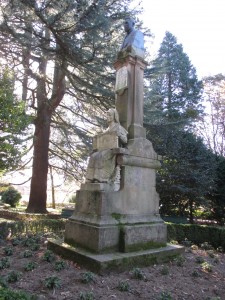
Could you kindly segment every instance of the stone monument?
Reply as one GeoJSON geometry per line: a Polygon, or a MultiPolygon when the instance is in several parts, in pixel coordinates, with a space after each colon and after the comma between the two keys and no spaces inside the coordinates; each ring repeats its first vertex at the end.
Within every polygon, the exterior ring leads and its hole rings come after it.
{"type": "Polygon", "coordinates": [[[114,66],[116,70],[115,101],[115,108],[109,110],[107,114],[108,126],[107,130],[93,138],[93,152],[90,156],[85,183],[81,184],[81,188],[77,193],[77,198],[74,212],[66,224],[64,241],[49,241],[48,247],[68,258],[75,260],[95,271],[116,267],[121,267],[143,265],[159,261],[166,260],[182,251],[182,247],[167,245],[167,228],[159,213],[159,198],[156,188],[156,171],[160,166],[157,155],[150,141],[146,139],[146,134],[143,125],[143,73],[147,64],[144,59],[144,39],[142,33],[134,29],[134,23],[132,19],[125,19],[124,28],[127,33],[114,66]]]}

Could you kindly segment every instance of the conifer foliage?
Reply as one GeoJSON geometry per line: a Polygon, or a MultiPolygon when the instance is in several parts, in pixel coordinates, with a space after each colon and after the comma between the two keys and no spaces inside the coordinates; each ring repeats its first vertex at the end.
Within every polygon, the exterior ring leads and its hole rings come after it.
{"type": "Polygon", "coordinates": [[[201,205],[206,205],[206,197],[213,189],[214,185],[215,165],[213,155],[204,144],[201,138],[196,137],[192,130],[194,123],[200,117],[202,110],[202,82],[198,80],[195,69],[192,65],[187,55],[184,53],[182,45],[178,44],[176,39],[171,33],[167,32],[162,42],[156,58],[146,73],[146,79],[148,86],[148,91],[145,103],[145,124],[147,128],[147,136],[153,143],[156,152],[162,156],[162,167],[158,173],[157,188],[160,194],[161,200],[161,213],[166,214],[188,215],[191,221],[193,221],[193,213],[195,209],[201,205]]]}
{"type": "MultiPolygon", "coordinates": [[[[76,146],[70,152],[66,164],[73,162],[74,174],[79,173],[80,155],[84,147],[82,142],[87,140],[86,136],[91,132],[79,124],[85,120],[97,125],[95,116],[100,116],[113,100],[112,91],[114,80],[112,69],[112,64],[116,57],[117,46],[121,40],[122,21],[129,12],[129,0],[122,1],[98,0],[4,0],[1,3],[0,42],[0,52],[6,63],[12,65],[22,88],[22,98],[29,106],[29,113],[34,117],[33,160],[32,174],[28,212],[39,213],[46,212],[46,201],[47,179],[50,151],[53,167],[57,167],[54,157],[65,159],[65,151],[71,143],[70,134],[75,132],[78,138],[74,138],[76,146]],[[69,139],[67,139],[66,129],[70,129],[69,139]]],[[[131,14],[135,15],[137,11],[133,10],[131,14]]]]}
{"type": "Polygon", "coordinates": [[[146,108],[148,112],[148,116],[152,115],[157,124],[169,123],[173,122],[178,126],[178,122],[183,128],[189,122],[195,120],[201,110],[200,99],[201,101],[202,84],[197,77],[195,68],[192,65],[186,53],[184,53],[182,45],[177,43],[176,37],[169,32],[166,32],[165,36],[162,42],[156,59],[151,63],[151,68],[146,71],[146,76],[149,80],[149,86],[150,88],[148,98],[146,102],[146,108]]]}

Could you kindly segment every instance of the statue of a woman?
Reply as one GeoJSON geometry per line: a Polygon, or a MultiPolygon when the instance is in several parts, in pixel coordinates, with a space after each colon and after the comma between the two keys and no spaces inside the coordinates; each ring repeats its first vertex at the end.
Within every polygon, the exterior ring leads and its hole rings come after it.
{"type": "MultiPolygon", "coordinates": [[[[88,165],[86,177],[86,182],[99,183],[108,183],[112,185],[117,184],[120,178],[120,167],[116,163],[116,155],[112,148],[110,147],[107,149],[102,150],[96,149],[97,151],[91,154],[88,165]]],[[[108,127],[102,134],[100,134],[101,139],[108,139],[112,137],[112,134],[117,137],[118,141],[114,148],[123,147],[127,144],[127,131],[120,125],[118,112],[114,109],[111,108],[107,113],[107,117],[108,127]]]]}
{"type": "Polygon", "coordinates": [[[119,121],[119,117],[118,113],[116,109],[111,108],[111,109],[108,110],[107,115],[108,128],[106,129],[105,133],[110,132],[116,132],[116,133],[118,137],[119,146],[123,147],[126,143],[127,145],[127,135],[128,133],[123,126],[121,126],[119,121]]]}

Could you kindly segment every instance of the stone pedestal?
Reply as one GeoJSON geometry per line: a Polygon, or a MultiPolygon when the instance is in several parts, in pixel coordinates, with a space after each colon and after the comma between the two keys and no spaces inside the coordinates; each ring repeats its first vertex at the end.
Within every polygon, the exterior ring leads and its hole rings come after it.
{"type": "Polygon", "coordinates": [[[108,190],[108,184],[100,183],[90,183],[82,184],[80,190],[77,195],[76,207],[74,213],[66,225],[65,242],[74,245],[78,245],[86,249],[99,253],[115,250],[126,252],[154,247],[165,246],[167,241],[166,226],[159,215],[159,197],[155,188],[155,171],[160,165],[150,142],[142,138],[130,140],[127,149],[119,148],[114,150],[117,157],[117,164],[121,166],[121,183],[119,191],[113,192],[108,190]]]}

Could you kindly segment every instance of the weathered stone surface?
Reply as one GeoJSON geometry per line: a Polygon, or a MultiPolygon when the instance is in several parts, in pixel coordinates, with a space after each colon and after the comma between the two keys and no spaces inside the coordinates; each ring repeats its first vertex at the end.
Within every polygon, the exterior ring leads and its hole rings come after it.
{"type": "Polygon", "coordinates": [[[107,132],[99,134],[93,137],[93,150],[104,150],[114,148],[118,148],[119,146],[119,142],[118,135],[116,131],[111,131],[113,132],[107,132]]]}
{"type": "Polygon", "coordinates": [[[89,161],[86,177],[86,181],[93,182],[108,183],[113,180],[114,175],[115,171],[116,162],[116,158],[112,151],[109,149],[105,150],[103,150],[95,152],[90,156],[89,161]]]}
{"type": "Polygon", "coordinates": [[[129,139],[137,137],[145,137],[145,131],[143,127],[143,73],[145,68],[147,64],[143,59],[136,56],[129,55],[121,59],[117,60],[114,65],[117,72],[120,72],[120,69],[125,67],[127,68],[128,76],[127,87],[122,94],[120,93],[116,93],[116,108],[119,114],[120,122],[121,124],[128,132],[129,139]]]}
{"type": "Polygon", "coordinates": [[[124,66],[118,70],[116,74],[116,78],[115,91],[116,93],[121,94],[125,91],[124,90],[128,88],[128,71],[126,66],[124,66]]]}
{"type": "Polygon", "coordinates": [[[131,155],[118,155],[117,158],[117,164],[121,165],[125,165],[136,166],[144,168],[150,168],[155,169],[159,168],[160,164],[158,160],[146,158],[144,157],[135,156],[131,155]]]}
{"type": "Polygon", "coordinates": [[[158,161],[158,167],[160,167],[160,163],[159,163],[157,154],[156,153],[153,148],[152,143],[148,140],[144,138],[138,138],[134,139],[130,139],[128,142],[127,148],[128,148],[130,156],[131,155],[136,156],[144,158],[154,159],[154,160],[158,161]]]}
{"type": "Polygon", "coordinates": [[[120,172],[121,174],[120,166],[116,162],[116,154],[114,149],[118,149],[119,146],[122,147],[127,144],[127,136],[128,132],[120,125],[118,112],[114,109],[108,109],[107,115],[108,127],[106,131],[94,137],[93,141],[93,145],[94,151],[91,155],[89,159],[87,171],[86,176],[86,182],[95,183],[108,183],[107,190],[110,191],[118,191],[120,188],[120,172]]]}
{"type": "MultiPolygon", "coordinates": [[[[129,150],[114,149],[114,153],[117,153],[118,160],[121,165],[121,185],[118,191],[110,191],[109,185],[105,183],[86,183],[82,185],[80,190],[77,195],[76,208],[66,227],[65,240],[72,244],[78,244],[83,247],[100,253],[112,249],[123,249],[123,251],[131,251],[137,247],[144,247],[144,243],[149,246],[152,243],[161,244],[166,242],[166,227],[159,215],[159,197],[155,188],[155,169],[158,168],[157,160],[148,158],[148,156],[152,157],[152,154],[145,153],[145,157],[136,156],[127,154],[129,150]]],[[[145,148],[141,146],[139,154],[142,154],[145,148]]],[[[137,149],[134,146],[134,154],[137,149]]],[[[147,143],[150,148],[151,144],[147,143]]]]}
{"type": "Polygon", "coordinates": [[[118,271],[131,270],[135,267],[144,267],[155,264],[160,263],[164,263],[170,261],[176,257],[184,252],[184,247],[176,245],[172,245],[168,244],[167,246],[159,248],[145,250],[126,253],[117,252],[113,252],[105,254],[96,254],[92,252],[78,247],[74,247],[60,240],[49,239],[48,244],[48,249],[52,250],[56,253],[67,259],[74,261],[80,265],[84,266],[94,272],[97,272],[103,274],[114,270],[118,271]]]}
{"type": "Polygon", "coordinates": [[[119,244],[118,245],[119,234],[119,230],[118,226],[93,226],[92,224],[88,224],[87,222],[83,223],[71,220],[69,220],[66,225],[65,232],[65,239],[64,237],[65,242],[71,245],[77,246],[77,245],[90,250],[97,253],[101,253],[109,251],[118,250],[119,244]]]}
{"type": "Polygon", "coordinates": [[[128,252],[148,249],[161,247],[166,245],[167,241],[167,231],[166,226],[163,221],[160,223],[150,223],[134,225],[124,225],[123,230],[122,229],[123,236],[122,240],[124,248],[123,249],[124,252],[128,252]]]}

